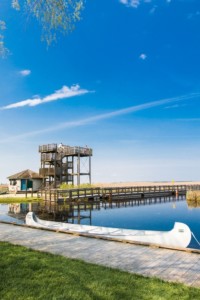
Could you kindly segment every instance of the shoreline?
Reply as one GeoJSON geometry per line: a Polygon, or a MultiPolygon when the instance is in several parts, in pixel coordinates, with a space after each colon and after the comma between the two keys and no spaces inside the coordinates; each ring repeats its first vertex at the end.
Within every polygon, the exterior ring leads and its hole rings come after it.
{"type": "Polygon", "coordinates": [[[139,181],[137,182],[122,182],[104,183],[93,183],[93,185],[100,187],[119,187],[144,186],[166,186],[171,185],[169,186],[176,185],[200,185],[200,181],[147,181],[141,182],[143,181],[139,181]]]}

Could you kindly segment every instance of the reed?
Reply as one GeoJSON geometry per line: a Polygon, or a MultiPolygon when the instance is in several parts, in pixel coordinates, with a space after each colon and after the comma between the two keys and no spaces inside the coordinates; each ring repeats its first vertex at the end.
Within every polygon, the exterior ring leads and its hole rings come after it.
{"type": "Polygon", "coordinates": [[[197,191],[187,191],[186,196],[187,203],[189,207],[200,207],[200,190],[195,190],[197,191]]]}
{"type": "Polygon", "coordinates": [[[188,200],[192,200],[199,201],[200,203],[200,190],[195,190],[197,191],[193,190],[195,191],[187,191],[186,198],[188,200]]]}
{"type": "Polygon", "coordinates": [[[97,186],[87,183],[82,184],[78,185],[76,185],[64,183],[62,184],[61,184],[59,188],[64,190],[73,189],[90,188],[94,188],[97,186]]]}

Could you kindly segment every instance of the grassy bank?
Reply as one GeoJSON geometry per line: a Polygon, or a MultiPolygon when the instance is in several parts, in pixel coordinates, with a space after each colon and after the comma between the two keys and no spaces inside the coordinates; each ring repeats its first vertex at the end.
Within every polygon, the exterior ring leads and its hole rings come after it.
{"type": "Polygon", "coordinates": [[[111,300],[120,299],[136,299],[144,300],[149,299],[153,300],[176,299],[182,300],[191,299],[200,299],[200,289],[192,288],[187,287],[181,284],[169,283],[164,282],[158,279],[152,279],[108,268],[85,263],[81,261],[68,259],[60,256],[29,250],[20,246],[15,246],[4,242],[0,244],[0,251],[1,255],[0,260],[0,299],[7,300],[15,299],[16,300],[41,300],[52,299],[56,300],[77,299],[111,300]]]}
{"type": "Polygon", "coordinates": [[[22,203],[35,202],[43,200],[41,198],[33,197],[14,197],[16,196],[11,197],[7,197],[1,196],[0,199],[0,203],[15,203],[24,202],[22,203]]]}

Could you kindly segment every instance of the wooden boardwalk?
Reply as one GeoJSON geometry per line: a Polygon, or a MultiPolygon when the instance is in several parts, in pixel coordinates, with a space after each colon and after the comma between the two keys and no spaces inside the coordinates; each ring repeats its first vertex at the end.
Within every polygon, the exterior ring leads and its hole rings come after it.
{"type": "Polygon", "coordinates": [[[165,184],[163,185],[132,186],[124,187],[102,187],[80,188],[75,188],[63,190],[64,189],[45,189],[38,192],[38,195],[42,197],[45,200],[58,202],[59,201],[67,202],[80,201],[110,201],[126,199],[141,199],[149,197],[173,196],[180,195],[185,195],[188,190],[200,190],[200,184],[181,184],[175,185],[165,184]]]}
{"type": "Polygon", "coordinates": [[[180,282],[190,286],[200,287],[200,254],[153,247],[116,242],[86,237],[31,228],[24,226],[18,226],[10,224],[0,223],[0,241],[5,241],[37,250],[60,255],[71,258],[84,260],[84,261],[122,270],[129,272],[152,277],[157,277],[167,281],[180,282]]]}

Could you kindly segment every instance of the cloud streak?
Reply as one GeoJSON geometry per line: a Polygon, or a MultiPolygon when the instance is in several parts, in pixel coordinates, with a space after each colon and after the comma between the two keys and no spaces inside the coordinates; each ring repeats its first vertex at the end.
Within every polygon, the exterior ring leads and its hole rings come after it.
{"type": "Polygon", "coordinates": [[[194,99],[200,97],[200,93],[192,93],[192,94],[169,98],[163,99],[142,104],[114,111],[107,113],[101,114],[86,118],[75,121],[66,122],[55,125],[41,130],[37,130],[18,135],[13,136],[6,139],[2,139],[1,138],[0,143],[10,142],[21,139],[33,136],[40,135],[45,133],[57,131],[62,129],[69,128],[79,127],[107,119],[136,112],[164,105],[169,103],[178,102],[194,99]]]}
{"type": "MultiPolygon", "coordinates": [[[[119,0],[119,2],[127,7],[134,8],[138,8],[140,4],[152,4],[153,2],[153,0],[119,0]]],[[[157,5],[154,5],[152,9],[151,8],[150,13],[154,13],[157,7],[157,5]]],[[[165,0],[167,4],[169,4],[173,1],[171,0],[165,0]]],[[[155,0],[154,1],[155,3],[155,0]]]]}
{"type": "Polygon", "coordinates": [[[31,74],[31,70],[25,69],[27,70],[23,70],[19,71],[19,74],[24,77],[25,77],[31,74]]]}
{"type": "Polygon", "coordinates": [[[17,108],[27,106],[31,107],[35,106],[49,102],[56,101],[61,99],[68,98],[81,95],[88,93],[89,93],[89,91],[85,89],[81,89],[79,85],[78,84],[70,87],[64,86],[59,90],[55,91],[54,93],[47,96],[43,98],[37,97],[33,99],[28,99],[18,102],[5,106],[1,107],[0,110],[5,110],[17,108]]]}
{"type": "Polygon", "coordinates": [[[126,5],[124,6],[130,7],[137,8],[140,4],[141,1],[139,0],[119,0],[120,3],[126,5]]]}
{"type": "Polygon", "coordinates": [[[141,53],[143,54],[140,54],[139,58],[142,60],[146,60],[147,56],[145,53],[141,53]]]}
{"type": "Polygon", "coordinates": [[[180,118],[175,120],[177,121],[190,122],[199,122],[200,120],[200,118],[180,118]]]}

